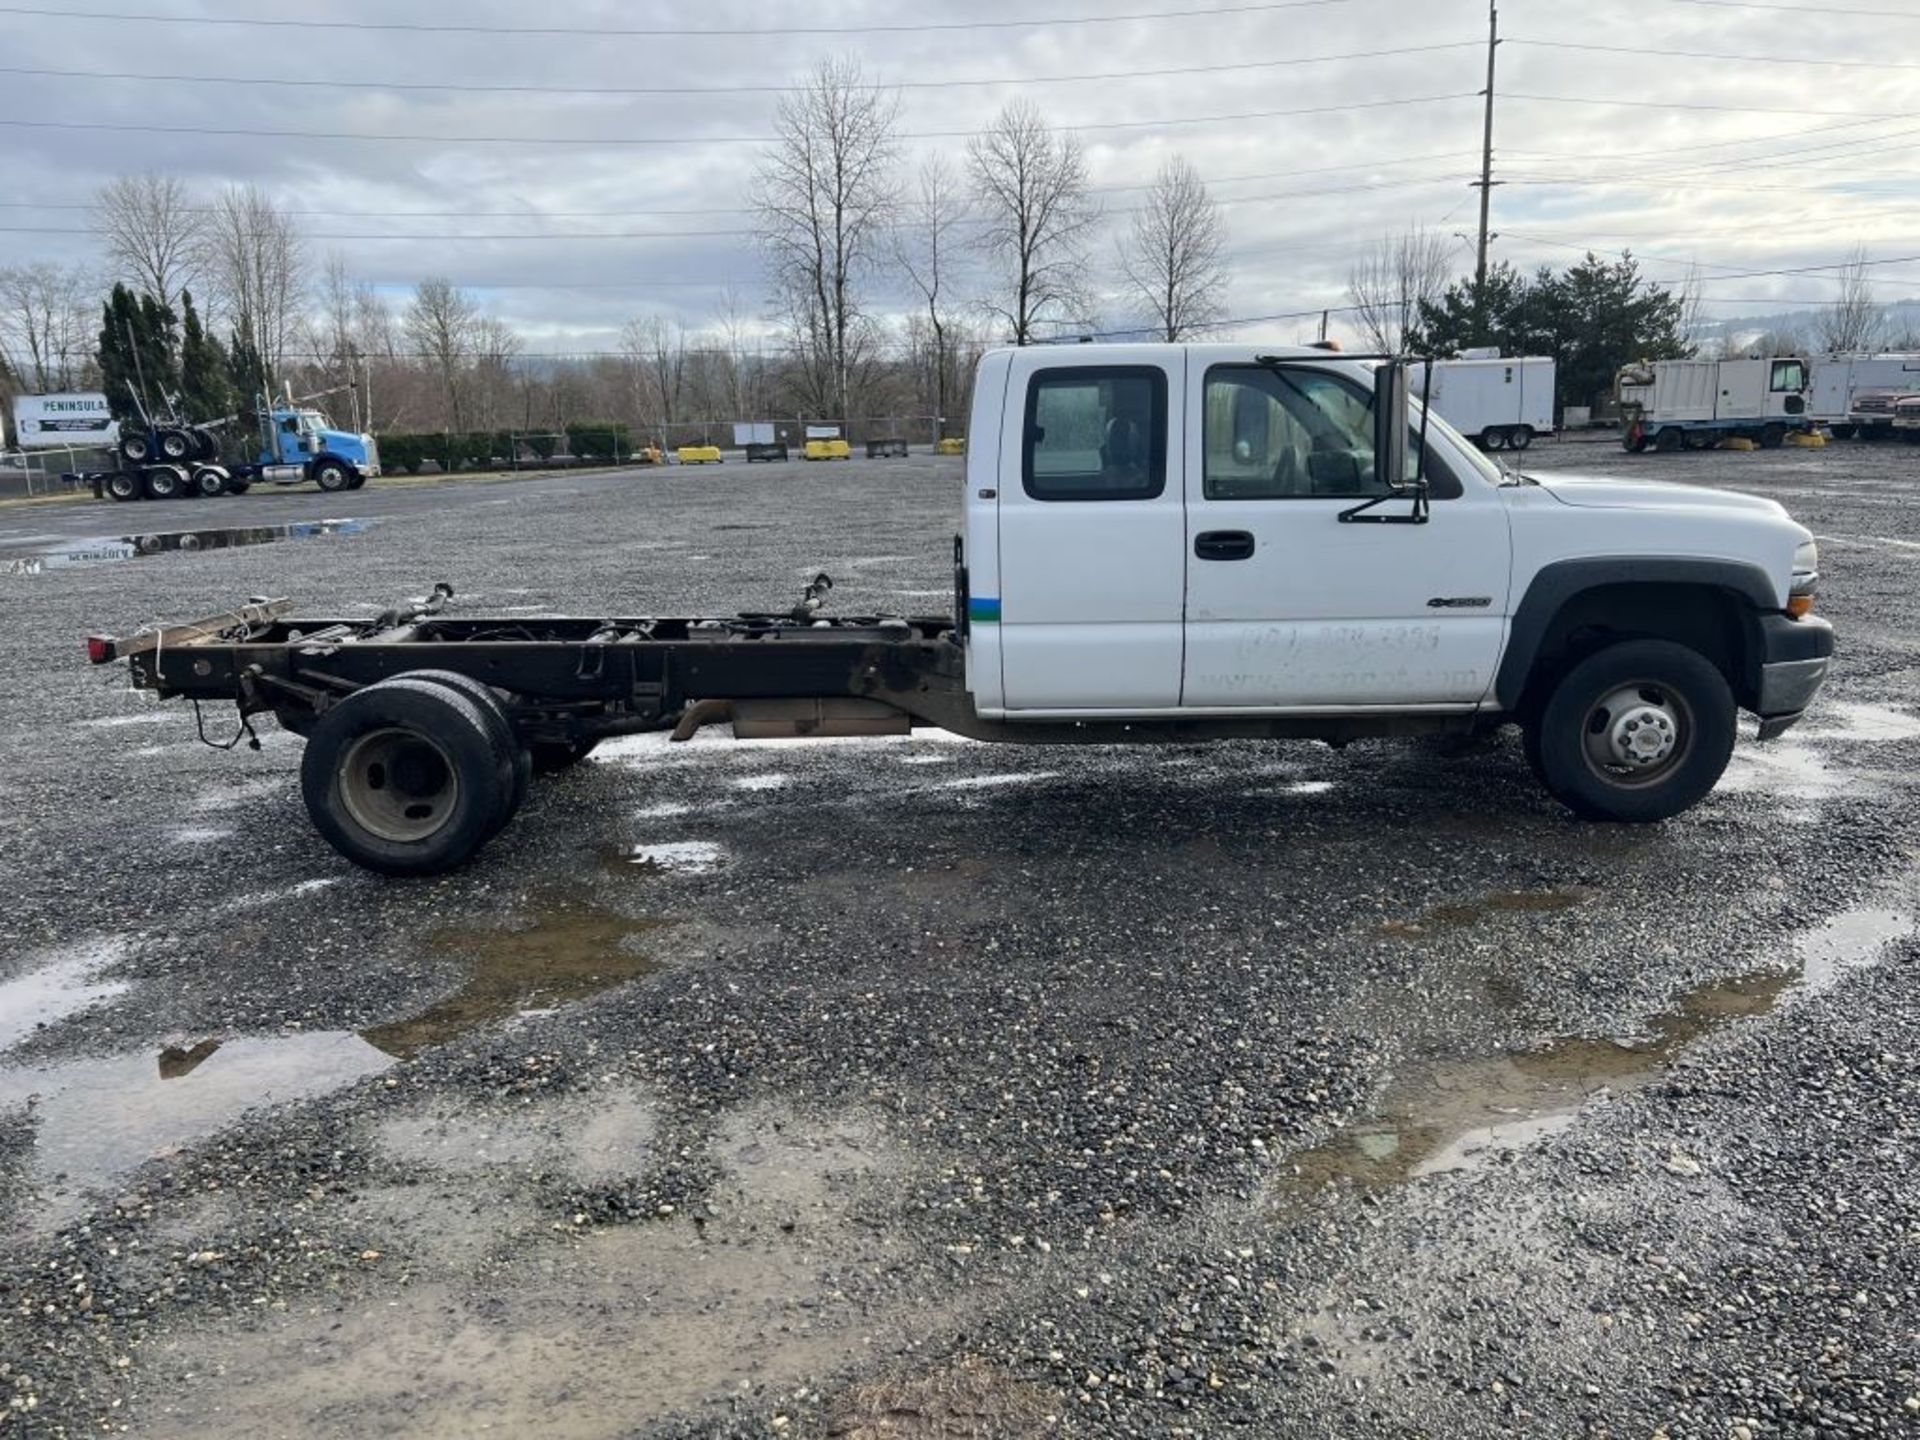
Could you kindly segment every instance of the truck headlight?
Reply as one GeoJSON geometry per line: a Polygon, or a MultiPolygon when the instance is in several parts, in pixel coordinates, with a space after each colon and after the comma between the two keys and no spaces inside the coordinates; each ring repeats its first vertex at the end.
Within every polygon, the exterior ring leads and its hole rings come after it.
{"type": "Polygon", "coordinates": [[[1810,540],[1800,544],[1794,553],[1790,590],[1787,611],[1795,619],[1811,613],[1819,578],[1817,544],[1810,540]]]}

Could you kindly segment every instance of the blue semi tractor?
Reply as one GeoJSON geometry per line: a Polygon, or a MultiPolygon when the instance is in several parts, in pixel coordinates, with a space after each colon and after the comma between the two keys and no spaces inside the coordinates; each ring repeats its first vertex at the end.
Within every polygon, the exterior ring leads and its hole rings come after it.
{"type": "Polygon", "coordinates": [[[373,435],[335,429],[324,412],[290,400],[271,402],[262,395],[253,414],[257,431],[247,461],[223,462],[216,430],[240,417],[193,425],[163,423],[123,426],[117,448],[120,467],[111,471],[77,473],[72,483],[91,485],[96,496],[120,501],[201,497],[243,493],[256,483],[290,485],[311,481],[326,492],[356,489],[380,474],[378,446],[373,435]]]}

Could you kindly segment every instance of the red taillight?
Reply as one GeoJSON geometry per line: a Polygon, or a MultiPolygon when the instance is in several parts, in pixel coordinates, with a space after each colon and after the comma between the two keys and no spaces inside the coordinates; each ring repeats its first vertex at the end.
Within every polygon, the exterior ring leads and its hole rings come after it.
{"type": "Polygon", "coordinates": [[[86,641],[88,658],[91,663],[96,664],[108,663],[114,659],[114,643],[112,637],[101,635],[89,635],[86,641]]]}

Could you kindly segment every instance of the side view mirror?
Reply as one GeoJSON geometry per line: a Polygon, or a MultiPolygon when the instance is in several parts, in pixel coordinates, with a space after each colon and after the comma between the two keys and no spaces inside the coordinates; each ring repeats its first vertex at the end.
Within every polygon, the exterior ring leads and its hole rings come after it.
{"type": "Polygon", "coordinates": [[[1424,476],[1425,421],[1424,410],[1421,428],[1421,472],[1408,482],[1410,411],[1410,364],[1406,359],[1395,357],[1382,362],[1374,371],[1373,432],[1375,474],[1386,489],[1383,494],[1338,513],[1340,523],[1425,524],[1429,517],[1426,482],[1424,476]],[[1375,509],[1388,500],[1411,495],[1413,508],[1405,513],[1382,513],[1375,509]]]}
{"type": "Polygon", "coordinates": [[[1404,489],[1407,470],[1410,378],[1408,362],[1395,357],[1382,363],[1376,368],[1373,411],[1375,474],[1391,490],[1404,489]]]}

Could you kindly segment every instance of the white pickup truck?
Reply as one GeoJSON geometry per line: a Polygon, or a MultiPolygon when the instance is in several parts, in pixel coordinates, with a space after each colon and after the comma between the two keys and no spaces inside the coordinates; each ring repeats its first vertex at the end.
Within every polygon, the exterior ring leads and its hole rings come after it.
{"type": "Polygon", "coordinates": [[[954,616],[823,618],[824,576],[790,614],[700,618],[448,618],[441,596],[373,619],[286,619],[286,602],[259,602],[196,624],[88,642],[93,660],[130,659],[135,685],[198,699],[229,698],[308,737],[302,784],[315,824],[344,855],[386,872],[425,873],[460,863],[504,824],[525,794],[527,771],[572,764],[605,735],[731,720],[737,736],[902,734],[919,724],[1014,743],[1132,743],[1254,737],[1329,740],[1522,727],[1528,761],[1547,789],[1582,817],[1647,822],[1679,814],[1714,787],[1735,744],[1737,710],[1754,712],[1765,740],[1798,720],[1827,675],[1834,631],[1811,612],[1818,572],[1813,537],[1773,501],[1705,488],[1603,479],[1528,478],[1501,467],[1408,397],[1409,365],[1227,344],[995,350],[981,360],[971,415],[954,616]]]}

